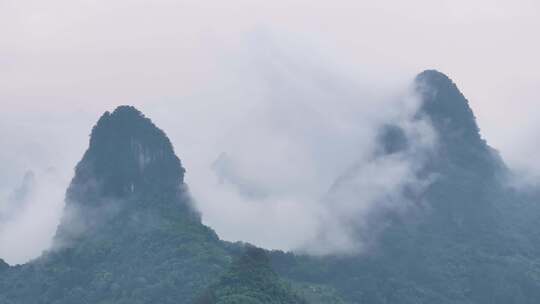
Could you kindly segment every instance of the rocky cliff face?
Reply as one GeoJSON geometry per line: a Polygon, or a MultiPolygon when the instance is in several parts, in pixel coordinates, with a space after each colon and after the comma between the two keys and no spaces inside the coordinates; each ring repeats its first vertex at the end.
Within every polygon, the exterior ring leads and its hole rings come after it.
{"type": "Polygon", "coordinates": [[[176,155],[170,142],[163,131],[158,128],[138,110],[129,106],[121,106],[111,113],[107,112],[102,116],[92,130],[89,147],[76,169],[75,176],[68,190],[68,202],[76,202],[84,204],[98,204],[101,197],[109,198],[126,197],[137,194],[152,195],[164,193],[171,195],[182,190],[185,171],[176,155]]]}

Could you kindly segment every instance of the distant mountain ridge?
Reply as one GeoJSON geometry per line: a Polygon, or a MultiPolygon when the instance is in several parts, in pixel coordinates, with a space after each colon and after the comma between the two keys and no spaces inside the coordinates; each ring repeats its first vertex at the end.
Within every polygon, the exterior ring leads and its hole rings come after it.
{"type": "MultiPolygon", "coordinates": [[[[530,202],[531,198],[508,188],[503,182],[508,170],[496,152],[481,138],[476,120],[467,100],[450,78],[439,72],[428,69],[417,76],[413,85],[423,101],[416,118],[429,120],[438,137],[435,152],[429,156],[419,172],[419,178],[437,176],[421,193],[414,193],[415,215],[405,219],[390,213],[379,217],[386,222],[371,253],[360,255],[315,257],[260,249],[242,244],[221,241],[213,230],[203,225],[184,182],[185,171],[167,136],[139,111],[132,106],[122,106],[100,118],[92,131],[88,149],[76,168],[74,177],[67,191],[65,212],[56,236],[53,249],[27,264],[10,267],[0,259],[0,304],[142,303],[229,304],[290,304],[303,303],[320,304],[369,303],[536,304],[540,299],[540,233],[535,229],[540,221],[540,209],[530,202]]],[[[381,134],[381,158],[408,149],[407,139],[400,127],[388,126],[381,134]]]]}

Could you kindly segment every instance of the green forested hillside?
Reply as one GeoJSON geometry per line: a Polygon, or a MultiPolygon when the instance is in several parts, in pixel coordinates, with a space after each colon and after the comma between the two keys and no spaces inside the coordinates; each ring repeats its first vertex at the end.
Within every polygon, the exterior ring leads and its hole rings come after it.
{"type": "Polygon", "coordinates": [[[200,297],[195,304],[269,304],[273,303],[292,304],[307,304],[288,284],[279,279],[278,275],[272,270],[269,259],[266,252],[262,249],[248,246],[244,254],[233,263],[228,271],[223,274],[216,283],[212,284],[200,297]]]}

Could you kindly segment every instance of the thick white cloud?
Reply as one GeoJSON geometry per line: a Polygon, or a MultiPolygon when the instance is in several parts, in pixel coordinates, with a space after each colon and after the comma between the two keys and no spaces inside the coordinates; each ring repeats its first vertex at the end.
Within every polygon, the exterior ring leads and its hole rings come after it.
{"type": "MultiPolygon", "coordinates": [[[[314,185],[323,185],[356,154],[368,153],[371,127],[393,115],[381,110],[388,107],[373,102],[391,100],[417,72],[427,68],[436,68],[450,75],[470,100],[485,137],[514,166],[540,172],[537,152],[540,74],[540,42],[535,38],[540,27],[540,4],[532,0],[511,1],[419,0],[403,2],[389,1],[248,1],[98,0],[0,0],[0,161],[0,193],[8,195],[27,170],[44,171],[53,166],[59,172],[61,188],[67,184],[73,167],[84,151],[91,127],[102,112],[120,104],[135,104],[169,134],[188,171],[188,181],[196,194],[207,200],[199,202],[207,222],[228,238],[260,239],[265,246],[291,248],[300,240],[294,235],[289,239],[276,238],[275,230],[247,232],[253,214],[262,210],[247,206],[239,210],[223,208],[225,201],[216,201],[202,194],[214,176],[210,166],[222,152],[227,152],[256,186],[272,193],[286,193],[284,200],[268,202],[274,227],[283,227],[299,214],[315,212],[304,204],[298,193],[313,197],[314,185]],[[289,162],[289,170],[275,175],[261,175],[258,171],[284,170],[283,163],[289,162]],[[267,146],[259,144],[261,137],[268,141],[267,146]],[[297,189],[293,196],[288,188],[297,189]]],[[[27,221],[32,228],[0,232],[25,239],[40,229],[40,225],[27,221]]],[[[308,231],[315,225],[310,219],[298,225],[308,231]]],[[[32,248],[34,254],[42,248],[32,248]]]]}

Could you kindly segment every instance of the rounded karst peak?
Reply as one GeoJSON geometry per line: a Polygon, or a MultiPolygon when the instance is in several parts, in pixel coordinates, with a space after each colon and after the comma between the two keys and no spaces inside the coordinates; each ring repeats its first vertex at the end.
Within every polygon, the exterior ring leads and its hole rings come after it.
{"type": "Polygon", "coordinates": [[[420,110],[422,114],[430,118],[439,135],[444,138],[465,139],[476,141],[480,141],[480,135],[475,116],[467,100],[453,81],[446,75],[436,70],[425,70],[416,76],[415,81],[415,89],[419,96],[422,100],[420,110]]]}
{"type": "Polygon", "coordinates": [[[100,195],[113,196],[121,196],[142,191],[146,192],[158,189],[175,189],[183,183],[184,169],[175,153],[172,145],[166,134],[141,112],[132,106],[120,106],[111,113],[105,111],[92,130],[89,147],[76,169],[76,174],[71,188],[87,189],[89,183],[100,186],[92,191],[99,191],[100,195]]]}

